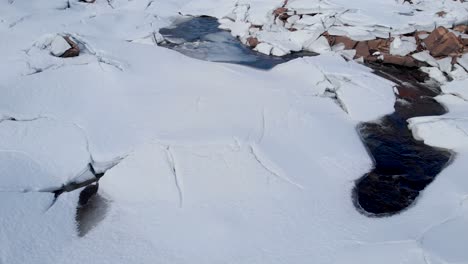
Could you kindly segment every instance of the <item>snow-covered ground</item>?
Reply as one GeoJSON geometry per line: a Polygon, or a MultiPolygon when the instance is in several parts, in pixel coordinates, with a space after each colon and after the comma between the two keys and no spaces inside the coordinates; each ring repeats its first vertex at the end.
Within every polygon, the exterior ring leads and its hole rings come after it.
{"type": "MultiPolygon", "coordinates": [[[[410,125],[416,137],[431,145],[452,149],[458,153],[454,161],[423,193],[414,206],[400,214],[385,218],[370,218],[357,211],[350,197],[355,181],[372,168],[372,162],[355,130],[358,123],[374,120],[393,111],[395,97],[392,83],[375,75],[367,68],[334,52],[293,60],[266,72],[242,66],[196,60],[157,45],[158,30],[171,24],[179,13],[224,17],[248,2],[252,19],[268,15],[283,1],[177,0],[98,0],[93,4],[62,0],[0,0],[0,263],[291,263],[468,263],[468,228],[468,179],[465,175],[468,158],[468,136],[466,80],[446,83],[438,100],[449,108],[449,114],[438,118],[424,117],[412,119],[410,125]],[[54,195],[48,192],[81,176],[91,161],[107,173],[101,180],[99,193],[108,204],[106,216],[83,237],[79,236],[75,217],[79,191],[64,193],[54,203],[54,195]],[[60,37],[70,35],[81,47],[81,56],[70,58],[55,57],[67,47],[60,37]]],[[[361,16],[385,20],[384,16],[364,0],[357,3],[336,1],[331,12],[352,8],[347,21],[351,23],[361,16]]],[[[439,6],[435,1],[422,1],[417,6],[423,10],[416,21],[435,22],[431,12],[439,6]]],[[[456,10],[445,22],[460,19],[466,10],[455,8],[460,5],[449,1],[442,6],[456,10]]],[[[317,8],[318,4],[299,0],[288,3],[298,9],[317,8]]],[[[403,31],[408,21],[400,15],[391,27],[403,31]]],[[[392,1],[389,7],[407,12],[408,6],[392,1]]]]}

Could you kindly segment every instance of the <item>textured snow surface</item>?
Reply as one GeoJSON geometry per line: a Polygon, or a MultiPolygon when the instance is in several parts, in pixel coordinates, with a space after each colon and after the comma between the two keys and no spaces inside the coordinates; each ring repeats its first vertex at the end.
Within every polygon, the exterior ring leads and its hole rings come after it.
{"type": "MultiPolygon", "coordinates": [[[[255,263],[453,263],[466,263],[468,180],[465,174],[468,158],[464,119],[467,115],[465,100],[450,94],[439,99],[451,109],[446,120],[427,120],[441,125],[426,129],[423,120],[413,119],[426,143],[461,151],[452,164],[431,184],[413,207],[398,215],[387,218],[369,218],[355,210],[351,197],[354,181],[370,170],[372,163],[355,129],[359,122],[374,120],[394,110],[393,84],[372,74],[370,69],[342,58],[339,52],[294,60],[266,72],[240,66],[194,60],[166,48],[139,43],[142,39],[155,38],[159,28],[170,25],[179,12],[223,17],[248,2],[250,10],[244,20],[263,24],[263,16],[281,5],[281,1],[167,1],[127,0],[97,1],[93,4],[62,0],[1,0],[0,5],[0,243],[0,263],[255,263]],[[100,183],[100,194],[109,204],[106,216],[83,237],[79,237],[75,217],[79,191],[62,194],[55,203],[53,194],[45,192],[80,177],[90,161],[104,165],[121,159],[120,164],[107,171],[100,183]],[[73,36],[82,49],[80,56],[66,59],[52,56],[47,43],[56,34],[73,36]],[[438,128],[448,135],[442,140],[433,135],[438,128]],[[456,136],[459,144],[449,141],[456,136]]],[[[375,17],[373,11],[384,12],[361,0],[357,11],[375,17]]],[[[290,1],[296,8],[313,9],[321,6],[312,1],[290,1]]],[[[323,7],[332,11],[352,4],[341,1],[323,7]]],[[[445,88],[451,94],[463,94],[463,85],[445,88]]],[[[359,23],[358,16],[348,12],[347,20],[359,23]]]]}

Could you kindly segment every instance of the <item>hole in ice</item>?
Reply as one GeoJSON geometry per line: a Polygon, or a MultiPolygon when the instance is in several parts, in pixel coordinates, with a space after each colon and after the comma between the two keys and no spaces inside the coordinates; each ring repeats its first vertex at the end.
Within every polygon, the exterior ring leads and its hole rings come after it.
{"type": "Polygon", "coordinates": [[[76,218],[78,234],[81,238],[84,236],[96,226],[104,219],[109,207],[109,203],[107,200],[97,193],[98,189],[98,184],[92,184],[94,185],[89,185],[81,191],[79,199],[79,203],[77,207],[76,218]]]}
{"type": "Polygon", "coordinates": [[[428,146],[414,139],[411,132],[408,128],[406,119],[419,116],[441,115],[446,112],[443,106],[432,98],[440,93],[418,82],[421,76],[416,76],[417,70],[400,69],[392,67],[382,67],[375,67],[376,73],[397,83],[399,92],[399,98],[404,100],[397,100],[395,104],[395,112],[375,122],[362,123],[358,128],[363,141],[374,161],[375,168],[357,181],[353,195],[357,207],[374,216],[385,216],[397,213],[411,205],[423,189],[432,182],[435,178],[451,160],[452,152],[428,146]]]}
{"type": "Polygon", "coordinates": [[[310,52],[300,52],[294,53],[281,57],[270,56],[257,52],[242,44],[238,39],[234,37],[228,32],[218,28],[219,24],[216,18],[208,17],[195,17],[180,21],[173,27],[160,29],[160,34],[164,35],[165,41],[159,45],[165,47],[178,51],[187,56],[201,60],[239,64],[261,69],[270,69],[277,65],[299,57],[318,55],[310,52]]]}

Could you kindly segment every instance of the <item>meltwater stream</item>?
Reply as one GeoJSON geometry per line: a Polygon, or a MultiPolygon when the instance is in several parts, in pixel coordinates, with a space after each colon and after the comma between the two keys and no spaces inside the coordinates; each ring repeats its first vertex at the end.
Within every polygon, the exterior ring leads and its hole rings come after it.
{"type": "MultiPolygon", "coordinates": [[[[398,99],[395,103],[395,112],[373,122],[368,122],[360,124],[357,129],[365,145],[374,161],[374,168],[357,180],[352,196],[357,209],[369,216],[388,216],[402,211],[410,206],[425,187],[432,182],[435,178],[451,160],[452,152],[428,146],[414,139],[407,125],[406,120],[413,117],[422,116],[441,115],[445,113],[445,109],[432,98],[439,94],[438,87],[430,87],[422,83],[425,78],[417,69],[397,68],[389,66],[375,65],[368,65],[379,75],[396,83],[399,91],[398,99]]],[[[256,52],[245,46],[227,32],[220,30],[216,19],[208,17],[199,17],[186,20],[171,28],[160,29],[160,33],[165,37],[166,41],[162,46],[173,49],[191,57],[208,61],[234,63],[262,69],[270,69],[277,65],[299,57],[317,55],[309,53],[294,53],[284,57],[269,56],[256,52]]]]}
{"type": "Polygon", "coordinates": [[[311,52],[300,52],[294,53],[281,57],[269,56],[255,51],[244,45],[237,39],[233,37],[230,33],[218,28],[219,24],[215,18],[209,17],[198,17],[184,20],[174,27],[161,29],[160,32],[164,37],[166,42],[160,45],[175,50],[187,56],[202,60],[217,62],[222,62],[245,65],[260,69],[270,69],[277,65],[299,57],[317,55],[311,52]]]}
{"type": "Polygon", "coordinates": [[[422,190],[435,179],[438,174],[447,166],[453,154],[449,151],[428,146],[419,141],[415,140],[407,126],[407,119],[420,116],[432,116],[441,115],[446,112],[445,108],[434,99],[440,92],[438,87],[430,87],[419,82],[425,78],[417,69],[404,69],[387,66],[372,66],[376,74],[396,83],[399,94],[394,106],[395,112],[382,118],[375,122],[367,122],[359,125],[358,130],[364,143],[374,160],[375,167],[357,181],[353,194],[355,205],[372,216],[384,216],[397,213],[410,206],[422,190]]]}

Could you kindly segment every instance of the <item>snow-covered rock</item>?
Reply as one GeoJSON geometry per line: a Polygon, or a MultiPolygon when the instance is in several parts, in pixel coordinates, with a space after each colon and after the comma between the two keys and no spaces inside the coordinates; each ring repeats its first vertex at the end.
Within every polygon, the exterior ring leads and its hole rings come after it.
{"type": "Polygon", "coordinates": [[[62,36],[58,35],[52,40],[52,41],[50,45],[50,50],[53,55],[58,57],[64,54],[65,52],[66,51],[71,48],[71,46],[62,36]]]}
{"type": "Polygon", "coordinates": [[[255,47],[254,51],[255,50],[259,52],[267,55],[271,54],[271,52],[273,48],[273,46],[267,43],[260,43],[255,47]]]}

